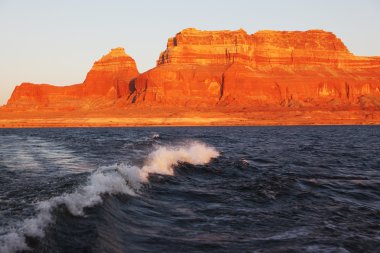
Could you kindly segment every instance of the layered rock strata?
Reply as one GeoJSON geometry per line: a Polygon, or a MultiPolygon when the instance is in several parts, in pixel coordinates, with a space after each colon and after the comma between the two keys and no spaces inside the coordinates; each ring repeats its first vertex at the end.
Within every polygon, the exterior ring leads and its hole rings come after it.
{"type": "Polygon", "coordinates": [[[46,109],[59,111],[62,110],[76,110],[96,108],[104,106],[108,106],[114,104],[116,100],[122,97],[128,96],[130,92],[130,82],[139,75],[135,61],[129,56],[125,52],[123,48],[115,48],[96,62],[88,73],[83,83],[64,87],[56,86],[45,84],[39,84],[23,83],[16,87],[6,106],[15,110],[42,110],[46,109]]]}
{"type": "Polygon", "coordinates": [[[332,33],[321,30],[311,30],[303,32],[263,31],[250,35],[241,29],[236,31],[202,31],[190,28],[180,32],[168,40],[167,47],[159,56],[156,67],[142,74],[138,73],[135,62],[122,48],[114,49],[94,64],[83,83],[64,87],[24,83],[16,87],[5,108],[16,110],[94,110],[100,108],[124,108],[131,110],[138,108],[164,108],[170,112],[171,108],[183,108],[194,111],[227,111],[232,113],[244,110],[259,111],[281,110],[285,112],[293,109],[330,111],[341,110],[380,110],[380,57],[361,57],[353,55],[338,37],[332,33]]]}
{"type": "Polygon", "coordinates": [[[313,30],[302,32],[261,31],[249,36],[244,30],[232,31],[219,31],[215,32],[186,29],[167,41],[167,49],[162,53],[157,61],[157,67],[139,76],[136,80],[136,91],[133,97],[135,101],[165,104],[178,104],[200,106],[204,105],[209,106],[217,105],[221,106],[286,107],[339,107],[353,106],[376,107],[380,105],[380,57],[358,57],[349,52],[345,45],[334,34],[320,30],[313,30]]]}

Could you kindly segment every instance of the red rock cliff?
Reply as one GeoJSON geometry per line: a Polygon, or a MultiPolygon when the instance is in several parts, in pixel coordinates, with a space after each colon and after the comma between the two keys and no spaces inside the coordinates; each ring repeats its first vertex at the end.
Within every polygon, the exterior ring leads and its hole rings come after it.
{"type": "Polygon", "coordinates": [[[261,31],[249,36],[244,30],[232,31],[201,31],[194,29],[185,29],[172,38],[168,40],[167,49],[161,53],[157,63],[157,67],[141,75],[136,79],[135,86],[136,91],[131,96],[131,102],[152,104],[157,103],[164,105],[179,105],[199,107],[205,106],[254,107],[304,107],[331,108],[352,106],[363,107],[380,107],[380,57],[358,57],[351,54],[341,40],[331,33],[320,30],[313,30],[302,32],[261,31]]]}
{"type": "Polygon", "coordinates": [[[124,48],[114,48],[107,55],[103,56],[100,60],[95,62],[88,74],[83,84],[83,91],[85,96],[105,96],[116,99],[129,94],[129,83],[133,78],[137,77],[139,73],[137,69],[135,61],[125,53],[124,48]]]}
{"type": "Polygon", "coordinates": [[[112,104],[116,99],[129,94],[129,84],[132,79],[138,76],[138,73],[135,62],[131,57],[126,54],[123,48],[116,48],[111,50],[108,54],[103,56],[100,60],[96,61],[91,69],[88,73],[84,82],[80,84],[62,87],[45,84],[39,84],[23,83],[15,88],[10,99],[8,100],[7,107],[15,109],[28,110],[41,109],[60,110],[91,109],[93,107],[112,104]]]}
{"type": "Polygon", "coordinates": [[[248,35],[245,31],[241,29],[236,31],[201,31],[192,28],[184,30],[168,40],[167,49],[161,53],[157,64],[198,64],[203,65],[240,63],[252,66],[273,65],[318,64],[338,65],[338,61],[343,59],[352,55],[341,41],[334,34],[320,30],[312,30],[304,32],[260,31],[252,35],[248,35]]]}
{"type": "Polygon", "coordinates": [[[173,108],[193,108],[205,110],[223,110],[227,108],[238,111],[242,108],[253,110],[267,110],[271,108],[279,108],[285,110],[292,108],[309,108],[320,110],[328,110],[356,108],[380,109],[380,57],[359,57],[351,54],[342,41],[333,34],[322,30],[313,30],[302,32],[260,31],[252,35],[247,34],[244,30],[230,31],[202,31],[194,29],[185,29],[168,40],[167,47],[160,55],[155,68],[139,75],[134,60],[126,54],[122,48],[116,48],[95,63],[82,84],[64,87],[45,85],[22,84],[15,89],[6,107],[17,108],[47,108],[58,110],[62,108],[90,110],[95,107],[118,105],[130,106],[134,105],[173,108]]]}

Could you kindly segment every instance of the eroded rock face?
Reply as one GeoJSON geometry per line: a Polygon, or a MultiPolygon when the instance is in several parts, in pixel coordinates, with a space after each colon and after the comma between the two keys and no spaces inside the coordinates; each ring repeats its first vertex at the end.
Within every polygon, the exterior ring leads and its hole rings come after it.
{"type": "Polygon", "coordinates": [[[138,76],[138,71],[134,60],[126,54],[123,48],[116,48],[111,50],[108,54],[103,56],[100,60],[96,61],[91,69],[88,73],[84,82],[80,84],[62,87],[45,84],[41,84],[23,83],[15,88],[10,99],[8,100],[7,107],[16,109],[27,110],[32,110],[36,109],[41,110],[46,109],[59,111],[83,109],[90,110],[97,107],[107,105],[112,105],[119,97],[127,96],[130,92],[129,84],[132,79],[138,76]]]}
{"type": "Polygon", "coordinates": [[[108,54],[104,56],[98,61],[96,61],[91,69],[88,73],[83,85],[83,91],[85,96],[104,96],[115,99],[129,94],[129,83],[133,78],[137,77],[139,73],[137,69],[135,61],[130,56],[126,54],[124,48],[116,48],[111,50],[108,54]]]}
{"type": "Polygon", "coordinates": [[[136,80],[136,90],[132,102],[145,103],[154,103],[193,106],[198,107],[203,105],[212,106],[247,107],[312,107],[331,108],[353,106],[377,107],[380,103],[380,57],[358,57],[351,54],[341,40],[331,33],[320,30],[313,30],[302,32],[261,31],[249,36],[244,30],[230,31],[201,31],[194,29],[185,29],[172,38],[168,39],[167,49],[161,53],[157,63],[157,67],[139,76],[136,80]]]}
{"type": "Polygon", "coordinates": [[[254,42],[252,36],[249,36],[244,30],[232,31],[201,31],[190,28],[182,31],[174,37],[169,39],[167,45],[167,49],[161,53],[159,58],[157,61],[157,65],[170,64],[192,64],[205,65],[207,66],[216,64],[219,65],[224,65],[238,62],[250,65],[252,63],[254,51],[254,42]]]}
{"type": "Polygon", "coordinates": [[[245,31],[241,29],[236,31],[202,31],[190,28],[182,31],[174,37],[169,39],[167,45],[167,49],[162,53],[157,61],[157,65],[168,64],[197,64],[201,65],[224,64],[239,63],[251,66],[256,66],[261,67],[266,66],[273,67],[279,65],[302,65],[307,64],[318,65],[322,64],[333,65],[338,65],[338,61],[352,56],[341,40],[337,38],[334,34],[320,30],[313,30],[302,32],[260,31],[252,35],[248,35],[245,31]]]}
{"type": "Polygon", "coordinates": [[[140,75],[137,70],[135,61],[120,48],[114,49],[95,63],[82,84],[64,87],[45,85],[22,84],[15,89],[6,107],[19,108],[49,108],[55,110],[93,109],[105,106],[118,108],[132,106],[163,108],[189,108],[214,111],[227,109],[232,112],[247,108],[254,110],[269,110],[273,108],[288,110],[292,108],[306,108],[329,111],[338,109],[347,110],[351,108],[380,108],[380,57],[358,57],[349,52],[343,42],[332,33],[321,30],[313,30],[302,32],[262,31],[249,35],[242,29],[235,31],[202,31],[190,28],[182,31],[168,40],[167,47],[160,55],[156,67],[140,75]]]}
{"type": "Polygon", "coordinates": [[[39,110],[48,108],[53,110],[60,111],[68,111],[77,109],[80,105],[81,98],[83,97],[82,86],[81,84],[74,85],[62,87],[45,84],[22,83],[22,84],[16,87],[13,92],[11,97],[8,101],[6,107],[10,108],[14,110],[39,110]]]}
{"type": "Polygon", "coordinates": [[[216,106],[222,95],[221,89],[223,81],[222,75],[225,68],[224,66],[206,66],[182,65],[175,65],[177,66],[167,65],[159,66],[143,74],[136,79],[135,84],[135,90],[130,97],[130,102],[140,104],[159,104],[165,106],[179,106],[194,107],[205,106],[203,107],[216,106]]]}

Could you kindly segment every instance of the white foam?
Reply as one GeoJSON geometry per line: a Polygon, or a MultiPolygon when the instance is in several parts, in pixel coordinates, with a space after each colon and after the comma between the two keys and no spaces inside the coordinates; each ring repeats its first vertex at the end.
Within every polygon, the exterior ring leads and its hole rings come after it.
{"type": "Polygon", "coordinates": [[[211,159],[219,156],[218,152],[215,148],[207,146],[203,143],[197,142],[191,142],[186,145],[182,146],[166,147],[160,147],[151,153],[149,155],[146,163],[140,171],[140,176],[142,181],[145,182],[147,181],[149,174],[154,173],[166,175],[173,175],[173,166],[177,165],[180,162],[185,162],[196,165],[200,165],[208,163],[211,159]]]}
{"type": "Polygon", "coordinates": [[[36,204],[37,216],[23,221],[19,228],[0,237],[0,252],[7,253],[23,250],[29,250],[24,237],[44,237],[44,231],[47,226],[53,222],[52,210],[60,206],[65,206],[70,213],[75,216],[83,216],[85,207],[91,207],[101,203],[103,194],[126,194],[134,196],[139,192],[142,183],[148,182],[149,174],[154,173],[169,175],[173,175],[173,167],[180,162],[185,162],[197,165],[207,164],[211,159],[219,156],[219,153],[213,148],[199,142],[190,142],[184,145],[168,147],[162,146],[157,147],[153,152],[149,154],[144,166],[141,169],[135,166],[131,166],[124,164],[117,164],[100,168],[90,176],[87,183],[72,193],[67,193],[36,204]]]}
{"type": "Polygon", "coordinates": [[[24,236],[22,234],[15,232],[11,232],[7,234],[3,236],[2,235],[2,239],[0,247],[0,252],[4,253],[8,253],[15,252],[23,250],[28,250],[29,248],[26,243],[25,240],[24,236]]]}
{"type": "Polygon", "coordinates": [[[67,193],[36,204],[37,215],[35,217],[24,220],[18,229],[0,237],[0,251],[5,253],[28,249],[25,240],[25,236],[36,237],[44,237],[44,230],[49,224],[53,222],[52,210],[63,204],[71,214],[75,216],[79,216],[84,215],[84,208],[93,206],[101,203],[102,201],[101,194],[123,194],[136,195],[135,191],[127,184],[123,173],[120,173],[118,165],[112,165],[114,166],[102,167],[90,176],[86,185],[81,187],[72,193],[67,193]]]}

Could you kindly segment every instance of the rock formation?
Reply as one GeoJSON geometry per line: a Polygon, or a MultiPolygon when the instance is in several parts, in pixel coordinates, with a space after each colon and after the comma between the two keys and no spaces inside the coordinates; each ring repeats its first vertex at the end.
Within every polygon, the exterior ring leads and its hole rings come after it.
{"type": "Polygon", "coordinates": [[[135,61],[129,56],[125,52],[123,48],[116,48],[111,50],[108,54],[103,56],[99,61],[96,61],[91,69],[88,73],[83,83],[64,87],[42,84],[23,83],[16,87],[6,106],[10,108],[22,110],[42,110],[46,109],[58,111],[63,110],[78,110],[83,109],[90,110],[95,107],[110,105],[114,104],[118,98],[129,95],[129,85],[131,80],[139,75],[135,61]]]}
{"type": "Polygon", "coordinates": [[[162,53],[157,61],[157,67],[139,76],[136,80],[136,93],[133,97],[138,101],[154,102],[170,104],[198,105],[242,106],[309,107],[313,106],[322,107],[357,105],[364,101],[366,106],[380,106],[380,58],[372,57],[357,57],[350,53],[344,44],[334,34],[320,30],[312,30],[304,32],[293,32],[261,31],[249,36],[244,30],[232,31],[219,31],[215,32],[186,29],[168,40],[167,49],[162,53]]]}
{"type": "Polygon", "coordinates": [[[86,96],[103,96],[114,99],[129,95],[129,84],[131,80],[139,75],[135,61],[129,56],[125,52],[123,48],[114,48],[107,55],[103,56],[100,60],[95,62],[88,74],[83,84],[83,94],[86,96]]]}
{"type": "Polygon", "coordinates": [[[135,62],[122,48],[116,48],[95,63],[82,84],[62,87],[24,83],[16,87],[5,108],[13,110],[63,110],[88,111],[101,108],[110,108],[114,112],[120,109],[140,111],[146,108],[165,109],[167,113],[183,108],[190,111],[228,112],[232,114],[244,111],[278,111],[285,112],[293,110],[314,111],[348,111],[353,110],[380,111],[380,57],[360,57],[352,54],[338,37],[332,33],[319,30],[285,32],[281,31],[260,31],[250,35],[241,29],[236,31],[202,31],[191,28],[180,32],[168,40],[167,47],[159,56],[156,67],[142,74],[138,73],[135,62]]]}

